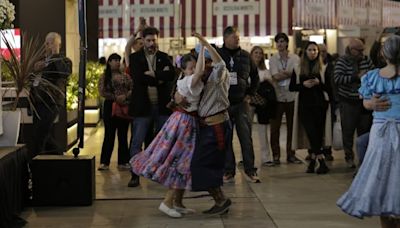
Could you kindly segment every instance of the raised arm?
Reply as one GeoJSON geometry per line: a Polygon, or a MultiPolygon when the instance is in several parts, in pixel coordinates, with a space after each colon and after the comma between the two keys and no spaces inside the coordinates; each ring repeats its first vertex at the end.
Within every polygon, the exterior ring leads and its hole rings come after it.
{"type": "Polygon", "coordinates": [[[195,87],[196,84],[200,82],[202,77],[204,73],[204,65],[205,60],[204,55],[204,46],[201,46],[201,47],[196,64],[196,66],[193,78],[192,77],[191,87],[195,87]]]}
{"type": "Polygon", "coordinates": [[[193,33],[193,36],[197,37],[199,40],[200,44],[204,46],[208,51],[210,55],[212,60],[214,63],[218,63],[222,61],[223,61],[222,57],[221,57],[215,49],[215,48],[210,45],[209,43],[201,34],[197,33],[193,33]]]}

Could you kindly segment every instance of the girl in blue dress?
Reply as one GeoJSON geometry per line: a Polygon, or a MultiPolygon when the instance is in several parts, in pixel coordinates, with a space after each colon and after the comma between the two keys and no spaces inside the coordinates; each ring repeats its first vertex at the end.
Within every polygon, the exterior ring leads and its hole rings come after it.
{"type": "Polygon", "coordinates": [[[338,200],[337,205],[347,214],[360,218],[372,216],[380,216],[382,227],[400,227],[400,75],[400,36],[393,35],[385,41],[382,51],[387,63],[386,67],[369,71],[366,75],[361,78],[361,86],[359,91],[364,100],[364,106],[371,109],[371,100],[373,96],[378,96],[386,98],[390,101],[391,107],[385,111],[374,111],[373,115],[374,119],[370,134],[369,145],[363,162],[348,191],[338,200]]]}

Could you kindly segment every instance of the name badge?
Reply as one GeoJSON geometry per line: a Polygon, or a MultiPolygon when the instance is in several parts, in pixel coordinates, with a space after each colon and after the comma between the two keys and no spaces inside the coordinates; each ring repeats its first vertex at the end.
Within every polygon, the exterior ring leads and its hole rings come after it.
{"type": "Polygon", "coordinates": [[[283,87],[287,86],[290,82],[290,79],[286,79],[284,80],[283,80],[279,82],[278,83],[279,86],[283,87]]]}
{"type": "Polygon", "coordinates": [[[238,84],[237,73],[238,72],[229,72],[230,76],[230,81],[229,79],[230,85],[236,85],[238,84]]]}

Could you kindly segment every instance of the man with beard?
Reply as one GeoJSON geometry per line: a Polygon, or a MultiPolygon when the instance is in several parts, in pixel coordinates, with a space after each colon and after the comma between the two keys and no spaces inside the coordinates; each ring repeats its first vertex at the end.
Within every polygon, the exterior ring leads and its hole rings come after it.
{"type": "MultiPolygon", "coordinates": [[[[130,115],[134,118],[132,122],[130,153],[130,158],[141,151],[143,142],[148,131],[153,131],[158,132],[170,115],[171,111],[166,107],[171,98],[170,95],[172,87],[172,83],[175,78],[175,73],[174,68],[167,54],[158,50],[158,30],[153,27],[147,27],[142,32],[142,36],[144,47],[140,50],[134,53],[129,56],[130,69],[130,73],[133,83],[132,94],[130,99],[129,110],[130,115]],[[154,125],[154,128],[149,127],[154,125]]],[[[128,187],[135,187],[139,185],[139,178],[136,174],[132,173],[132,177],[128,184],[128,187]]]]}

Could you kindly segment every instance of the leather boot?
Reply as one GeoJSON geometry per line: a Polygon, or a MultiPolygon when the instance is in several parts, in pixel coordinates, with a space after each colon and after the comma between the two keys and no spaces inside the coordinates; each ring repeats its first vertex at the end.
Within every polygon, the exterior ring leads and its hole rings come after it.
{"type": "Polygon", "coordinates": [[[329,172],[329,168],[327,166],[325,162],[325,159],[321,158],[323,159],[318,159],[319,165],[318,169],[316,171],[317,174],[325,174],[329,172]]]}
{"type": "Polygon", "coordinates": [[[311,159],[307,168],[306,173],[314,173],[315,171],[316,160],[315,159],[311,159]]]}

